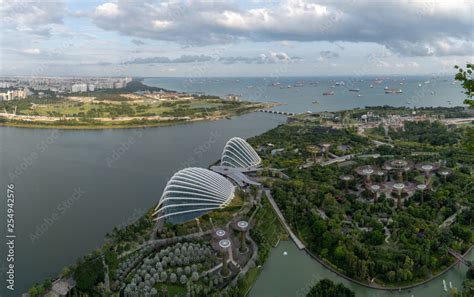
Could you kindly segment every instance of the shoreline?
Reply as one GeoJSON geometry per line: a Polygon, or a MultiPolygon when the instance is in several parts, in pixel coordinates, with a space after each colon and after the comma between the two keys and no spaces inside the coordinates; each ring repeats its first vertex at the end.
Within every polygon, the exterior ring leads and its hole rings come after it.
{"type": "MultiPolygon", "coordinates": [[[[372,285],[356,280],[352,278],[335,268],[329,263],[315,255],[310,251],[306,248],[304,248],[305,253],[311,257],[311,258],[319,263],[326,269],[345,279],[350,282],[367,288],[376,290],[393,292],[398,291],[403,291],[412,289],[421,286],[430,282],[438,278],[449,271],[456,265],[461,261],[457,260],[457,259],[447,267],[436,274],[431,276],[427,279],[419,281],[415,283],[399,287],[377,286],[372,285]]],[[[466,252],[462,254],[465,258],[474,249],[474,245],[472,245],[466,252]]]]}
{"type": "MultiPolygon", "coordinates": [[[[14,127],[19,128],[42,129],[80,130],[95,130],[118,129],[132,129],[152,127],[170,126],[176,124],[182,124],[205,121],[216,121],[255,112],[260,109],[272,108],[284,104],[273,102],[266,102],[264,103],[257,103],[259,106],[251,106],[247,109],[240,112],[231,112],[227,114],[204,117],[193,118],[185,117],[167,118],[158,116],[152,117],[124,117],[124,120],[116,120],[106,121],[107,118],[103,118],[91,119],[97,121],[97,122],[89,124],[77,124],[68,125],[63,123],[54,123],[62,119],[53,118],[55,120],[45,121],[18,120],[16,119],[11,120],[0,114],[0,119],[6,119],[6,122],[0,122],[0,127],[14,127]],[[134,121],[142,121],[139,123],[134,123],[134,121]]],[[[65,121],[76,122],[77,119],[69,119],[65,121]]],[[[25,118],[31,118],[31,116],[25,116],[25,118]]]]}

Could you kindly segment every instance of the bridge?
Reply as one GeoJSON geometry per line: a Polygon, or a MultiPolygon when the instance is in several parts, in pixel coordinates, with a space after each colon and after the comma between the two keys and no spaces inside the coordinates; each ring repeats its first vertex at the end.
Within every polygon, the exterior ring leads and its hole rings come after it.
{"type": "Polygon", "coordinates": [[[260,112],[276,114],[282,115],[293,116],[298,114],[293,112],[280,111],[265,109],[259,109],[258,111],[260,112]]]}
{"type": "Polygon", "coordinates": [[[465,258],[463,258],[465,257],[454,250],[450,248],[448,248],[448,253],[454,257],[460,262],[467,266],[470,271],[474,270],[474,268],[473,263],[465,258]]]}

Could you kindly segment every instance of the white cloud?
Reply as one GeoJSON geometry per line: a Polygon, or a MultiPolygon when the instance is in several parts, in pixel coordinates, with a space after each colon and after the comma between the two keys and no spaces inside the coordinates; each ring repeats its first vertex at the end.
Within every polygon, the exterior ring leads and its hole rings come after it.
{"type": "Polygon", "coordinates": [[[63,19],[66,13],[66,6],[64,2],[59,0],[55,1],[31,1],[13,0],[11,1],[2,1],[0,8],[0,23],[3,29],[8,29],[35,35],[45,36],[49,36],[54,25],[59,25],[63,23],[63,19]]]}
{"type": "Polygon", "coordinates": [[[316,1],[288,0],[274,3],[258,2],[251,8],[240,6],[238,2],[211,2],[207,1],[171,2],[149,1],[139,5],[132,1],[121,1],[99,5],[91,16],[95,24],[106,30],[116,31],[129,36],[151,39],[172,41],[186,45],[205,45],[234,42],[245,40],[258,41],[289,41],[370,42],[386,45],[389,49],[402,55],[412,56],[447,55],[465,55],[472,47],[472,14],[473,4],[468,1],[421,1],[399,0],[376,1],[362,0],[345,2],[341,1],[325,0],[316,1]]]}
{"type": "Polygon", "coordinates": [[[41,50],[37,48],[31,48],[29,49],[25,49],[21,51],[24,53],[33,55],[37,55],[41,54],[41,50]]]}
{"type": "Polygon", "coordinates": [[[96,17],[111,17],[109,18],[117,17],[121,15],[121,13],[117,4],[113,3],[105,3],[96,7],[95,12],[96,13],[94,13],[96,17]]]}

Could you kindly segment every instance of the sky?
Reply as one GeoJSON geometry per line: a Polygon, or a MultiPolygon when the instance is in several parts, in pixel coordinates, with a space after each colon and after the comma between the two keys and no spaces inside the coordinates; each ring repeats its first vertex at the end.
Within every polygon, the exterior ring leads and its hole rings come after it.
{"type": "Polygon", "coordinates": [[[472,63],[474,52],[474,1],[460,0],[322,0],[314,1],[292,0],[273,1],[269,0],[239,1],[135,1],[131,0],[101,1],[91,0],[79,1],[22,1],[0,0],[0,76],[143,76],[168,77],[255,76],[273,77],[280,76],[349,76],[380,75],[438,75],[454,73],[453,65],[472,63]]]}

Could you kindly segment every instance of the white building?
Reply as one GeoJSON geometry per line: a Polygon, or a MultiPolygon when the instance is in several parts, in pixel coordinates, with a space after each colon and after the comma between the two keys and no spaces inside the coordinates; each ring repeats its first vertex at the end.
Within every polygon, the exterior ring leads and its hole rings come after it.
{"type": "Polygon", "coordinates": [[[71,92],[75,93],[78,92],[87,92],[87,84],[75,84],[71,86],[71,92]]]}
{"type": "Polygon", "coordinates": [[[9,91],[2,93],[0,93],[0,97],[1,101],[9,101],[15,99],[23,99],[27,97],[27,91],[25,90],[9,90],[9,91]]]}

